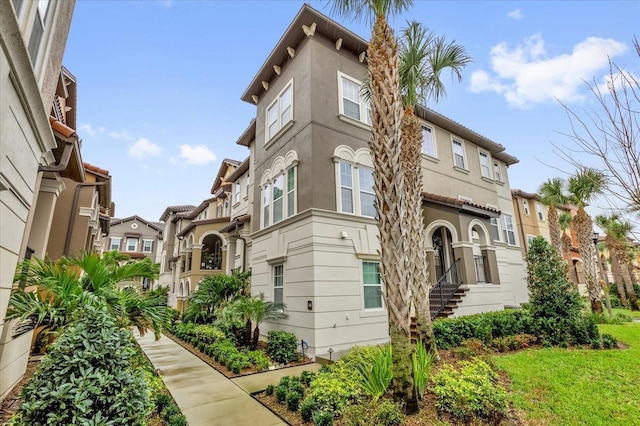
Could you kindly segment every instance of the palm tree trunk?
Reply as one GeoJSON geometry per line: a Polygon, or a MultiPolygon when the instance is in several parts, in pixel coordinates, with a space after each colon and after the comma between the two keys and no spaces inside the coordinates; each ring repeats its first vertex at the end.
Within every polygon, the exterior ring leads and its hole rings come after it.
{"type": "Polygon", "coordinates": [[[585,269],[586,281],[592,312],[599,313],[603,312],[600,294],[601,289],[597,279],[597,271],[595,247],[592,238],[593,226],[591,218],[581,206],[577,212],[573,220],[578,238],[579,249],[585,269]]]}
{"type": "Polygon", "coordinates": [[[405,177],[406,213],[404,227],[407,231],[409,249],[406,258],[409,287],[412,293],[412,299],[415,310],[418,339],[422,341],[426,350],[438,359],[438,354],[431,322],[429,299],[429,286],[423,221],[422,216],[422,168],[421,159],[422,127],[412,107],[406,107],[401,126],[402,146],[401,160],[405,177]]]}
{"type": "Polygon", "coordinates": [[[418,412],[417,394],[414,387],[411,355],[412,351],[410,337],[410,289],[408,284],[405,257],[407,252],[406,231],[402,226],[405,213],[404,192],[404,175],[401,168],[401,146],[402,142],[400,128],[403,109],[399,83],[397,41],[384,16],[380,15],[376,20],[368,49],[368,53],[372,114],[372,138],[370,146],[373,155],[375,170],[374,177],[381,257],[381,277],[384,284],[394,364],[392,386],[396,400],[403,402],[407,415],[418,412]]]}
{"type": "Polygon", "coordinates": [[[621,270],[621,268],[617,253],[617,251],[613,245],[608,245],[610,254],[614,279],[616,283],[616,287],[621,305],[625,307],[629,307],[629,303],[626,296],[625,285],[621,270]]]}
{"type": "Polygon", "coordinates": [[[563,248],[562,241],[561,232],[557,210],[556,206],[553,204],[548,205],[548,220],[550,236],[551,243],[558,253],[563,253],[563,248]]]}

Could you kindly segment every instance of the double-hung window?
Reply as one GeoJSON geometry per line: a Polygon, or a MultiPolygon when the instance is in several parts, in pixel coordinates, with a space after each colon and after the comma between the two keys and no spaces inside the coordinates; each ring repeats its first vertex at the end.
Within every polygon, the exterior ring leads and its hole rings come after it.
{"type": "Polygon", "coordinates": [[[363,269],[363,281],[364,303],[364,309],[378,309],[383,307],[382,298],[382,288],[379,269],[379,262],[369,262],[365,261],[362,265],[363,269]]]}
{"type": "Polygon", "coordinates": [[[502,219],[503,225],[504,241],[510,245],[516,245],[515,234],[514,230],[513,219],[511,215],[503,214],[502,219]]]}
{"type": "Polygon", "coordinates": [[[464,145],[463,147],[463,142],[455,139],[453,139],[452,142],[453,149],[454,165],[459,168],[466,169],[465,154],[464,145]]]}
{"type": "Polygon", "coordinates": [[[137,249],[138,238],[127,238],[127,251],[130,252],[135,252],[137,249]]]}
{"type": "Polygon", "coordinates": [[[273,302],[281,304],[284,303],[284,277],[283,264],[273,265],[273,302]]]}
{"type": "Polygon", "coordinates": [[[110,250],[120,250],[121,238],[119,237],[111,237],[110,244],[110,250]]]}
{"type": "Polygon", "coordinates": [[[544,221],[543,209],[542,204],[538,202],[537,204],[536,202],[536,209],[538,217],[538,218],[540,221],[544,221]]]}
{"type": "Polygon", "coordinates": [[[375,217],[376,213],[374,205],[375,198],[373,174],[373,169],[359,164],[355,165],[349,162],[343,161],[339,161],[339,185],[338,210],[345,213],[350,213],[364,216],[375,217]]]}
{"type": "Polygon", "coordinates": [[[270,140],[288,123],[293,120],[293,80],[291,80],[283,90],[278,95],[274,101],[268,106],[266,114],[266,143],[270,140]]]}
{"type": "Polygon", "coordinates": [[[491,174],[490,165],[489,154],[483,151],[479,151],[480,168],[482,176],[491,179],[491,174]]]}
{"type": "Polygon", "coordinates": [[[371,109],[370,104],[360,93],[361,82],[350,77],[338,71],[339,89],[339,97],[340,101],[339,110],[340,114],[371,126],[371,109]]]}
{"type": "Polygon", "coordinates": [[[435,158],[437,157],[435,138],[434,133],[432,128],[424,125],[422,127],[423,144],[422,145],[422,152],[428,156],[435,158]]]}

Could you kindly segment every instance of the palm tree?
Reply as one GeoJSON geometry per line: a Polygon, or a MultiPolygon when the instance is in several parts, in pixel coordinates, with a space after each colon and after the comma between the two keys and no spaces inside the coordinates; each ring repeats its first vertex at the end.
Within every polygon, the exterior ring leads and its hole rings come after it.
{"type": "Polygon", "coordinates": [[[15,280],[24,283],[26,288],[18,289],[12,293],[7,314],[7,319],[19,318],[18,333],[34,329],[54,331],[65,326],[70,322],[74,311],[87,305],[106,305],[110,311],[118,320],[122,327],[136,326],[142,335],[149,329],[153,329],[157,339],[165,321],[166,311],[166,302],[157,298],[143,298],[134,290],[118,291],[116,284],[138,278],[157,278],[158,267],[149,261],[129,261],[122,265],[115,264],[95,253],[87,253],[76,257],[62,258],[55,262],[39,259],[27,260],[18,265],[15,280]]]}
{"type": "Polygon", "coordinates": [[[251,350],[255,350],[257,348],[260,332],[259,327],[262,322],[267,321],[271,321],[283,319],[287,319],[288,315],[283,310],[287,307],[283,304],[264,300],[264,294],[260,292],[259,296],[253,297],[241,297],[225,308],[223,315],[232,321],[244,326],[245,330],[244,340],[251,350]]]}
{"type": "Polygon", "coordinates": [[[422,340],[427,350],[437,359],[438,354],[430,318],[428,272],[426,258],[424,229],[422,218],[422,166],[421,162],[422,126],[415,114],[415,109],[419,103],[426,104],[430,96],[436,101],[447,93],[440,76],[444,68],[450,68],[452,73],[458,77],[458,81],[462,80],[461,69],[472,60],[466,53],[463,47],[454,43],[447,43],[443,37],[436,38],[427,28],[414,21],[409,23],[400,41],[400,83],[405,107],[401,125],[402,141],[401,161],[405,179],[406,213],[404,227],[407,231],[408,245],[406,264],[413,302],[416,309],[416,317],[418,340],[422,340]]]}
{"type": "Polygon", "coordinates": [[[571,201],[577,205],[578,209],[573,221],[578,240],[579,249],[585,268],[587,287],[591,304],[592,313],[602,313],[602,307],[600,295],[601,289],[597,277],[597,266],[595,246],[592,239],[593,231],[593,223],[591,218],[587,213],[584,208],[594,197],[602,193],[606,187],[606,180],[605,176],[602,172],[592,168],[583,168],[570,177],[568,181],[568,191],[571,197],[571,201]]]}
{"type": "Polygon", "coordinates": [[[563,248],[561,238],[561,232],[558,214],[557,210],[557,206],[568,202],[564,189],[565,184],[563,180],[559,178],[552,178],[543,183],[538,190],[540,197],[540,201],[544,204],[548,206],[548,218],[551,244],[559,253],[563,253],[563,248]]]}
{"type": "Polygon", "coordinates": [[[637,298],[633,289],[633,284],[631,276],[628,272],[628,257],[627,253],[629,245],[628,235],[632,231],[633,227],[630,222],[621,220],[620,216],[614,215],[609,216],[599,215],[596,218],[596,222],[606,233],[606,237],[605,242],[609,250],[612,263],[612,267],[616,281],[617,289],[621,304],[628,306],[633,310],[639,310],[637,298]]]}
{"type": "Polygon", "coordinates": [[[370,96],[372,115],[372,137],[370,145],[374,162],[374,183],[381,255],[381,278],[384,284],[394,364],[392,386],[395,398],[403,403],[407,414],[418,412],[418,402],[413,377],[412,350],[410,335],[410,288],[407,280],[408,272],[404,261],[408,248],[406,234],[408,230],[403,228],[406,202],[403,198],[405,191],[405,179],[401,164],[402,142],[400,129],[403,110],[399,73],[398,44],[393,31],[386,20],[387,15],[400,13],[412,5],[412,0],[333,0],[333,11],[346,17],[369,18],[374,22],[371,39],[367,50],[370,96]]]}

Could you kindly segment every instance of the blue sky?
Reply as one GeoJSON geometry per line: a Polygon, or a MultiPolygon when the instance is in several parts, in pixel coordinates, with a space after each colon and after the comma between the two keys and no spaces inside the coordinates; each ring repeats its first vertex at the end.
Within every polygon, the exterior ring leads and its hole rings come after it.
{"type": "MultiPolygon", "coordinates": [[[[113,199],[116,204],[115,217],[139,216],[155,222],[167,205],[198,204],[207,197],[222,158],[245,159],[249,151],[234,143],[255,115],[255,105],[242,102],[239,98],[304,2],[294,0],[274,1],[125,1],[77,0],[63,64],[76,76],[78,84],[78,132],[82,139],[83,160],[110,171],[113,178],[113,199]]],[[[607,56],[636,75],[640,75],[640,65],[631,42],[640,27],[640,1],[416,1],[409,14],[390,20],[396,31],[404,27],[407,19],[417,20],[438,33],[465,46],[474,62],[465,69],[462,84],[446,76],[447,98],[428,106],[504,146],[521,161],[508,170],[511,186],[533,193],[542,181],[574,170],[554,152],[553,144],[569,147],[571,141],[560,133],[569,131],[568,119],[554,98],[562,98],[575,110],[589,109],[591,102],[583,80],[595,80],[601,84],[608,69],[607,56]]],[[[367,40],[371,34],[367,24],[333,16],[339,22],[367,40]]],[[[310,1],[312,6],[331,17],[330,2],[310,1]]]]}

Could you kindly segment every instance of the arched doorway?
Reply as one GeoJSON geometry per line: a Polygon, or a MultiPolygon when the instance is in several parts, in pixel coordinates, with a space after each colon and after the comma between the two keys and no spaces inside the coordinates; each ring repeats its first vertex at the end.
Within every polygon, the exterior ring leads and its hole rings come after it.
{"type": "MultiPolygon", "coordinates": [[[[434,264],[436,275],[434,282],[438,282],[445,273],[458,275],[455,269],[449,270],[455,260],[452,245],[453,240],[451,233],[448,228],[441,226],[434,230],[432,237],[432,244],[434,252],[434,264]]],[[[446,282],[457,282],[457,276],[449,276],[446,282]]]]}

